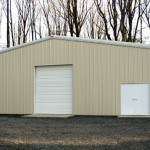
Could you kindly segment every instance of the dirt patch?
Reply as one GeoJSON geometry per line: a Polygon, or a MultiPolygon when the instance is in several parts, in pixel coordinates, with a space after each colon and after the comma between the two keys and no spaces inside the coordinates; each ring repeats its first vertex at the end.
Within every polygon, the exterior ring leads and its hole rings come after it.
{"type": "Polygon", "coordinates": [[[95,149],[114,150],[118,149],[124,150],[133,149],[142,150],[140,149],[146,150],[150,150],[150,119],[145,118],[145,119],[122,118],[110,117],[83,117],[61,118],[26,118],[19,116],[10,116],[0,115],[0,150],[15,149],[45,149],[49,150],[50,149],[69,149],[67,150],[74,149],[90,149],[88,150],[95,149]]]}

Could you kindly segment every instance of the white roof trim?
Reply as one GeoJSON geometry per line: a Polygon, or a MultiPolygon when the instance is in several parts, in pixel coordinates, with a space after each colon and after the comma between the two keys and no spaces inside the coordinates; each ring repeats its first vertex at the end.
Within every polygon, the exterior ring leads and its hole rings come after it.
{"type": "Polygon", "coordinates": [[[5,48],[1,50],[0,49],[0,53],[2,53],[13,50],[27,46],[41,42],[51,39],[51,37],[47,37],[33,41],[25,43],[23,43],[19,45],[14,46],[9,48],[5,48]]]}
{"type": "Polygon", "coordinates": [[[107,40],[93,39],[84,38],[72,37],[63,36],[59,36],[53,35],[55,36],[50,36],[37,40],[30,42],[24,43],[13,47],[7,48],[0,50],[0,53],[2,53],[13,50],[23,47],[27,46],[41,42],[53,39],[64,40],[72,41],[85,42],[92,43],[105,44],[109,45],[124,46],[128,47],[143,48],[150,49],[150,45],[146,44],[133,43],[129,42],[112,41],[107,40]]]}

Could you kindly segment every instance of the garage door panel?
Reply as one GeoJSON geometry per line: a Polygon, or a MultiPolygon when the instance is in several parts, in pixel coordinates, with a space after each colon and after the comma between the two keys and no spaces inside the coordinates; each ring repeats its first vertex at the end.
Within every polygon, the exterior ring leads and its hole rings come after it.
{"type": "Polygon", "coordinates": [[[43,95],[53,95],[54,94],[60,96],[58,95],[62,95],[62,96],[67,94],[68,95],[72,95],[71,91],[70,93],[66,92],[39,92],[41,93],[37,94],[38,96],[43,95]]]}
{"type": "MultiPolygon", "coordinates": [[[[44,103],[42,104],[47,103],[56,103],[56,104],[60,102],[61,100],[62,99],[56,100],[55,99],[53,100],[45,99],[44,101],[42,100],[37,100],[37,103],[44,103]]],[[[65,103],[63,104],[70,103],[70,101],[68,100],[66,100],[62,102],[65,103]]]]}
{"type": "Polygon", "coordinates": [[[70,102],[70,100],[72,97],[72,95],[66,96],[53,96],[49,95],[51,96],[44,96],[46,97],[42,96],[44,97],[40,96],[37,96],[36,100],[37,102],[40,101],[58,101],[62,100],[63,102],[66,101],[70,102]]]}
{"type": "Polygon", "coordinates": [[[57,88],[59,85],[59,88],[64,88],[64,86],[67,90],[69,88],[65,86],[72,86],[72,84],[61,84],[57,83],[59,84],[44,84],[46,85],[42,84],[38,84],[38,86],[35,86],[38,88],[36,89],[41,88],[57,88]]]}
{"type": "Polygon", "coordinates": [[[38,113],[42,113],[41,114],[43,113],[43,109],[44,109],[44,113],[49,114],[69,114],[67,113],[71,114],[72,113],[72,109],[68,107],[70,107],[70,105],[67,105],[63,103],[59,104],[54,103],[46,104],[41,103],[37,103],[37,108],[36,108],[38,113]],[[69,108],[66,108],[67,107],[69,108]]]}
{"type": "Polygon", "coordinates": [[[51,94],[54,92],[54,93],[58,93],[58,95],[61,94],[59,95],[64,94],[69,93],[67,94],[71,93],[71,90],[66,89],[60,90],[62,89],[58,89],[54,90],[56,89],[51,89],[49,87],[49,90],[48,89],[42,90],[44,89],[40,90],[38,90],[36,91],[40,93],[39,94],[47,93],[48,95],[48,93],[51,94]],[[49,93],[50,90],[52,91],[50,92],[49,93]]]}
{"type": "Polygon", "coordinates": [[[40,75],[36,78],[39,80],[40,79],[46,79],[44,78],[48,79],[52,78],[56,76],[59,80],[60,77],[61,79],[64,78],[71,78],[70,75],[71,74],[63,74],[59,73],[59,75],[56,74],[52,75],[48,74],[50,75],[44,75],[44,74],[42,75],[38,74],[40,75]]]}
{"type": "Polygon", "coordinates": [[[40,92],[44,92],[42,91],[48,92],[46,91],[50,92],[48,91],[54,92],[52,91],[56,92],[54,91],[59,92],[72,92],[72,90],[68,87],[63,86],[61,87],[59,86],[58,88],[57,86],[51,87],[45,87],[41,86],[43,87],[37,87],[37,91],[40,92]]]}
{"type": "Polygon", "coordinates": [[[71,115],[71,109],[69,110],[63,109],[59,110],[61,109],[51,109],[51,111],[48,107],[48,109],[45,109],[45,113],[43,113],[43,110],[38,110],[38,113],[36,114],[68,114],[69,111],[71,115]]]}
{"type": "Polygon", "coordinates": [[[49,71],[43,70],[43,72],[41,71],[38,72],[37,70],[37,75],[41,75],[41,77],[46,76],[46,77],[49,76],[55,76],[55,75],[59,77],[61,73],[63,75],[69,76],[69,75],[68,71],[72,71],[71,70],[67,70],[57,71],[50,71],[52,70],[49,71]]]}
{"type": "MultiPolygon", "coordinates": [[[[69,111],[68,110],[66,111],[61,111],[63,110],[59,111],[59,112],[54,110],[48,111],[46,111],[46,109],[44,114],[68,114],[69,111]]],[[[43,114],[43,113],[42,109],[41,112],[39,109],[37,114],[43,114]]]]}
{"type": "Polygon", "coordinates": [[[49,71],[46,72],[46,71],[42,73],[37,73],[38,76],[39,74],[41,78],[44,77],[45,78],[46,77],[55,76],[60,77],[60,75],[64,75],[63,76],[65,75],[66,77],[70,75],[70,74],[67,72],[71,70],[67,70],[66,72],[59,72],[55,73],[57,72],[52,73],[49,71]]]}
{"type": "Polygon", "coordinates": [[[63,109],[69,109],[71,108],[66,108],[66,106],[70,106],[70,104],[69,103],[65,104],[67,103],[53,103],[49,102],[51,103],[37,103],[37,106],[40,105],[38,106],[40,107],[36,107],[40,109],[42,105],[43,108],[47,108],[56,109],[54,108],[58,109],[60,108],[63,109]]]}
{"type": "Polygon", "coordinates": [[[35,109],[35,113],[39,113],[44,114],[42,113],[49,114],[72,114],[72,66],[48,66],[46,67],[37,67],[36,70],[36,84],[35,82],[36,90],[36,94],[35,109]]]}
{"type": "Polygon", "coordinates": [[[41,100],[48,99],[57,99],[70,100],[71,97],[72,99],[72,94],[70,93],[71,94],[63,95],[57,95],[53,94],[49,95],[38,95],[37,94],[36,99],[43,99],[41,100]]]}
{"type": "MultiPolygon", "coordinates": [[[[36,102],[39,103],[60,103],[61,100],[63,103],[70,103],[70,99],[65,100],[54,98],[51,100],[48,98],[49,99],[44,98],[46,99],[38,99],[38,97],[36,102]]],[[[70,98],[71,98],[71,97],[70,96],[70,98]]]]}
{"type": "Polygon", "coordinates": [[[43,79],[37,79],[37,83],[51,83],[55,84],[56,82],[56,84],[59,83],[64,83],[68,82],[69,79],[72,79],[70,78],[57,78],[57,76],[54,76],[54,77],[50,79],[45,79],[47,78],[43,79]],[[53,80],[53,78],[54,78],[54,79],[53,80]]]}
{"type": "MultiPolygon", "coordinates": [[[[69,68],[63,68],[63,66],[50,66],[52,68],[49,68],[49,66],[44,66],[46,67],[44,68],[41,67],[37,68],[37,72],[40,71],[44,70],[45,71],[51,71],[51,72],[55,71],[60,72],[61,71],[72,70],[72,68],[67,67],[69,68]],[[60,69],[60,67],[61,67],[61,68],[60,69]],[[59,69],[59,70],[58,71],[58,69],[59,69]]],[[[69,66],[69,65],[68,64],[68,66],[69,66]]]]}

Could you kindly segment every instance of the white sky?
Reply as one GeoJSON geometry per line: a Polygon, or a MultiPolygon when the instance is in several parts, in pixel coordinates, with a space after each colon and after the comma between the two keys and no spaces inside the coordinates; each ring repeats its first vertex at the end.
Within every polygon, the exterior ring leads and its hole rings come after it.
{"type": "Polygon", "coordinates": [[[5,18],[4,13],[2,17],[1,30],[1,37],[0,42],[1,44],[6,43],[6,34],[7,36],[6,31],[7,33],[6,28],[7,24],[6,23],[6,16],[5,18]]]}

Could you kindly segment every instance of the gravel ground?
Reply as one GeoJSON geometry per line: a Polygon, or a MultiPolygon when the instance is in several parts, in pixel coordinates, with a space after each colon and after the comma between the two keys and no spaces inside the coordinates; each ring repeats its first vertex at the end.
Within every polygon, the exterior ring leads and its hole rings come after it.
{"type": "Polygon", "coordinates": [[[61,118],[26,118],[19,116],[14,116],[0,115],[0,150],[15,149],[28,149],[26,150],[35,149],[33,150],[40,149],[46,150],[53,149],[66,149],[86,149],[93,150],[91,149],[118,150],[116,149],[123,150],[130,150],[128,149],[137,150],[150,150],[150,119],[144,118],[146,119],[131,118],[127,119],[123,118],[109,117],[83,117],[61,118]]]}

